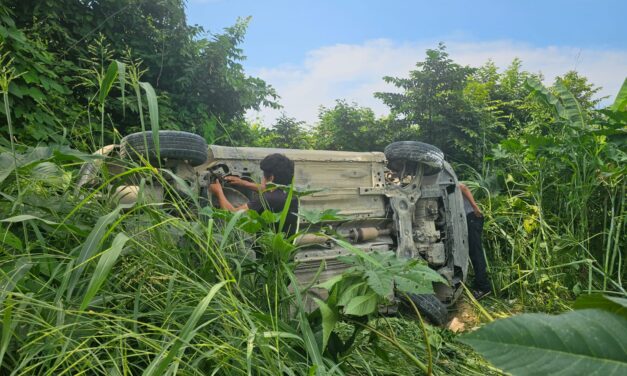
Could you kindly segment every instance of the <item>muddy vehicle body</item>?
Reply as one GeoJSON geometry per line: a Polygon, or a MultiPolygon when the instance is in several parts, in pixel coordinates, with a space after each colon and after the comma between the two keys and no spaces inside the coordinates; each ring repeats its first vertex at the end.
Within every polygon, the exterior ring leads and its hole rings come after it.
{"type": "MultiPolygon", "coordinates": [[[[434,283],[435,295],[416,296],[411,299],[432,321],[442,324],[446,317],[446,306],[453,304],[460,294],[468,271],[468,239],[465,213],[456,175],[439,150],[431,145],[408,141],[393,143],[384,152],[353,152],[217,146],[199,142],[191,146],[185,145],[194,135],[186,136],[175,142],[171,141],[171,135],[164,131],[161,143],[173,149],[166,152],[165,165],[190,186],[206,196],[206,184],[212,175],[234,175],[246,180],[260,182],[263,174],[258,165],[264,157],[273,153],[281,153],[293,160],[295,167],[294,186],[299,190],[315,191],[300,198],[300,210],[321,211],[328,209],[338,210],[346,219],[324,223],[324,226],[366,252],[379,251],[393,251],[400,258],[422,258],[449,283],[434,283]],[[189,150],[206,148],[206,157],[194,154],[189,150]]],[[[295,240],[300,249],[295,256],[297,278],[304,283],[311,283],[323,260],[326,267],[319,276],[320,282],[342,273],[348,266],[337,259],[349,252],[324,237],[314,235],[322,230],[321,225],[307,223],[301,216],[298,229],[308,232],[295,240]]],[[[253,198],[256,193],[225,186],[226,197],[236,206],[253,198]]],[[[133,199],[136,188],[119,186],[116,190],[124,202],[133,199]]],[[[134,143],[125,146],[123,138],[120,153],[122,157],[129,156],[129,146],[140,147],[143,142],[136,133],[134,143]]],[[[157,199],[163,198],[163,193],[155,192],[151,195],[157,199]]],[[[313,289],[312,293],[324,296],[324,292],[313,289]]],[[[177,135],[185,132],[170,132],[177,135]]]]}
{"type": "MultiPolygon", "coordinates": [[[[364,251],[394,251],[399,258],[421,258],[447,280],[449,285],[439,283],[434,286],[438,300],[446,305],[452,304],[462,291],[461,284],[467,275],[468,252],[466,218],[456,176],[450,165],[442,160],[423,164],[415,154],[398,152],[391,170],[385,153],[379,152],[350,152],[210,146],[207,163],[195,168],[201,173],[219,165],[227,166],[230,174],[253,181],[260,181],[262,172],[258,163],[268,154],[281,153],[293,160],[295,165],[294,185],[297,189],[317,192],[300,198],[300,210],[322,211],[326,209],[335,209],[350,219],[333,223],[323,223],[364,251]]],[[[326,268],[319,277],[323,281],[343,272],[348,267],[336,258],[349,252],[335,244],[324,241],[324,237],[304,236],[298,240],[303,247],[296,255],[297,267],[296,274],[300,281],[307,283],[313,278],[324,260],[326,268]]],[[[409,143],[401,145],[415,153],[424,153],[425,144],[409,143]]],[[[307,224],[301,217],[299,227],[313,233],[320,231],[320,225],[307,224]]]]}

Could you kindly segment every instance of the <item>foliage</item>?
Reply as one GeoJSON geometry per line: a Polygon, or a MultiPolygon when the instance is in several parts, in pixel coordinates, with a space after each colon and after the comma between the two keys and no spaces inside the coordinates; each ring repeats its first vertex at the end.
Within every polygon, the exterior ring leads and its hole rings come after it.
{"type": "MultiPolygon", "coordinates": [[[[62,142],[62,134],[67,131],[67,126],[60,119],[76,116],[81,108],[67,96],[72,92],[69,80],[62,72],[68,67],[65,62],[57,60],[55,55],[47,50],[44,40],[35,35],[28,35],[17,26],[9,9],[2,5],[0,9],[0,55],[11,57],[2,60],[3,69],[9,68],[14,70],[16,75],[9,87],[10,101],[13,107],[13,119],[19,132],[16,136],[25,141],[38,142],[50,140],[62,142]]],[[[6,114],[5,107],[0,107],[0,132],[6,134],[8,125],[4,121],[6,114]]]]}
{"type": "Polygon", "coordinates": [[[593,295],[583,295],[576,300],[574,306],[575,309],[600,309],[617,315],[627,320],[627,299],[598,294],[593,295]]]}
{"type": "MultiPolygon", "coordinates": [[[[246,75],[240,63],[244,56],[238,46],[243,40],[248,20],[244,18],[221,33],[206,36],[200,27],[186,25],[183,0],[142,1],[138,0],[119,0],[102,2],[58,1],[5,1],[0,8],[0,53],[9,52],[15,59],[14,64],[17,72],[24,75],[12,83],[11,94],[19,140],[24,143],[45,141],[70,142],[83,147],[92,125],[92,108],[98,110],[99,102],[93,102],[92,88],[99,87],[107,66],[115,59],[142,68],[135,81],[141,79],[158,89],[161,112],[160,118],[163,129],[180,129],[202,134],[226,144],[238,143],[241,133],[247,133],[248,125],[242,120],[246,110],[266,106],[277,107],[275,91],[260,79],[246,75]]],[[[109,111],[97,120],[101,123],[114,124],[117,132],[124,135],[140,129],[136,116],[126,116],[127,109],[138,114],[139,109],[134,103],[124,101],[124,87],[111,93],[115,96],[108,107],[109,111]]],[[[110,144],[115,134],[108,134],[106,140],[110,144]]]]}
{"type": "MultiPolygon", "coordinates": [[[[380,306],[390,304],[395,291],[401,294],[405,293],[424,294],[433,293],[433,282],[446,282],[439,274],[417,260],[399,260],[392,251],[384,253],[373,252],[368,254],[342,240],[334,240],[353,255],[340,258],[342,262],[352,265],[347,271],[316,286],[328,290],[328,298],[324,301],[314,298],[319,308],[311,314],[313,323],[313,330],[318,332],[322,339],[321,349],[337,360],[347,356],[354,350],[354,342],[358,334],[367,327],[367,322],[376,316],[380,306]],[[342,320],[355,323],[352,333],[347,340],[342,340],[335,331],[336,327],[342,320]]],[[[427,372],[426,366],[395,341],[387,339],[390,343],[405,353],[409,361],[413,362],[423,371],[427,372]]]]}
{"type": "Polygon", "coordinates": [[[370,108],[360,107],[356,103],[350,104],[342,100],[338,100],[333,108],[320,107],[319,122],[316,127],[315,132],[315,148],[325,150],[366,151],[382,150],[388,142],[386,129],[384,121],[375,119],[374,113],[370,108]]]}
{"type": "MultiPolygon", "coordinates": [[[[478,112],[479,118],[480,140],[477,146],[477,152],[480,157],[480,164],[464,163],[477,170],[481,170],[486,167],[485,160],[495,146],[505,138],[517,136],[530,131],[530,123],[536,118],[542,118],[543,114],[529,97],[530,89],[524,84],[528,78],[541,79],[539,75],[532,74],[521,69],[522,63],[519,59],[515,59],[502,73],[498,73],[498,68],[490,61],[478,69],[469,77],[464,89],[464,96],[478,112]]],[[[460,174],[464,175],[463,168],[460,174]]]]}
{"type": "Polygon", "coordinates": [[[475,70],[467,66],[461,66],[450,59],[444,45],[440,44],[437,49],[428,49],[425,61],[416,64],[417,69],[410,72],[408,78],[384,77],[384,80],[400,89],[402,93],[375,93],[376,97],[381,99],[390,109],[395,118],[392,128],[396,140],[409,140],[418,138],[422,141],[437,146],[453,161],[464,161],[476,167],[480,160],[477,151],[483,136],[479,124],[479,114],[464,96],[464,88],[467,80],[475,70]]]}
{"type": "Polygon", "coordinates": [[[561,77],[556,78],[556,82],[562,83],[567,90],[571,92],[580,105],[585,109],[592,109],[597,107],[605,98],[595,98],[595,97],[601,89],[600,87],[594,87],[594,85],[588,81],[587,77],[581,76],[577,71],[569,71],[561,77]]]}
{"type": "MultiPolygon", "coordinates": [[[[618,253],[624,246],[624,229],[625,207],[624,194],[625,156],[620,135],[624,133],[617,124],[597,121],[602,112],[591,118],[559,80],[554,87],[556,95],[536,81],[528,80],[528,86],[550,121],[536,124],[518,137],[506,139],[493,151],[492,166],[505,190],[504,194],[492,190],[488,203],[488,240],[492,254],[502,270],[496,269],[497,285],[505,288],[513,285],[534,293],[528,297],[537,303],[557,301],[569,292],[574,295],[584,291],[613,289],[623,291],[620,285],[624,272],[618,253]]],[[[613,117],[620,116],[610,110],[604,110],[613,117]]]]}
{"type": "Polygon", "coordinates": [[[553,316],[542,314],[525,314],[510,318],[498,320],[474,332],[462,336],[461,341],[470,345],[503,370],[514,375],[558,374],[577,375],[601,374],[606,375],[621,375],[627,372],[627,358],[622,344],[627,341],[627,319],[625,315],[626,299],[616,299],[592,297],[590,303],[587,297],[579,300],[584,309],[553,316]],[[592,309],[595,303],[601,303],[598,309],[592,309]]]}
{"type": "MultiPolygon", "coordinates": [[[[353,372],[357,374],[390,375],[415,375],[425,373],[422,369],[412,362],[408,362],[406,355],[394,347],[389,345],[384,337],[395,340],[402,346],[422,355],[427,349],[425,342],[425,332],[419,322],[401,317],[383,317],[370,321],[369,326],[373,329],[366,329],[357,336],[355,349],[349,354],[347,361],[351,363],[353,372]],[[364,358],[368,363],[363,362],[364,358]]],[[[469,347],[457,341],[455,334],[448,330],[436,327],[426,326],[426,334],[433,360],[432,375],[505,375],[488,363],[469,347]]],[[[348,337],[351,327],[344,324],[337,327],[341,338],[348,337]]],[[[424,354],[421,359],[428,355],[424,354]]]]}
{"type": "Polygon", "coordinates": [[[282,114],[275,122],[269,130],[263,130],[261,135],[258,140],[255,140],[254,145],[259,146],[276,148],[307,149],[311,148],[312,140],[305,127],[305,123],[289,117],[285,114],[282,114]]]}

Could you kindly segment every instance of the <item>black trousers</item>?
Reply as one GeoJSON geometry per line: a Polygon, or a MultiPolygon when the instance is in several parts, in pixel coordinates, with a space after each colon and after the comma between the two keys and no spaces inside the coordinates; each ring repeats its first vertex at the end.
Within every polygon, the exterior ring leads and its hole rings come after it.
{"type": "Polygon", "coordinates": [[[483,291],[490,291],[491,287],[486,270],[487,266],[482,245],[482,235],[484,219],[483,217],[478,217],[473,213],[469,213],[466,218],[467,218],[469,249],[469,254],[475,275],[474,284],[474,288],[483,291]]]}

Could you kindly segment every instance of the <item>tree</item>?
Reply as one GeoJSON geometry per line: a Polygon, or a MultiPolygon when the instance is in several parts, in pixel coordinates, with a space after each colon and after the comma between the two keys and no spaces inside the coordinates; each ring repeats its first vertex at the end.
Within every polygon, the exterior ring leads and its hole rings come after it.
{"type": "Polygon", "coordinates": [[[468,79],[475,69],[454,63],[449,57],[444,45],[440,44],[437,49],[428,49],[425,61],[416,64],[417,69],[410,72],[408,78],[384,77],[385,81],[394,85],[402,91],[401,93],[375,93],[376,97],[381,99],[390,109],[395,121],[393,133],[396,139],[417,139],[435,145],[444,151],[445,155],[454,161],[463,161],[476,166],[480,159],[478,144],[481,142],[479,113],[464,96],[464,89],[468,79]]]}
{"type": "MultiPolygon", "coordinates": [[[[68,96],[72,91],[66,76],[62,74],[67,67],[67,63],[58,60],[56,55],[48,51],[45,40],[29,34],[18,28],[14,21],[12,11],[0,4],[0,54],[2,62],[0,68],[2,72],[14,71],[16,77],[11,81],[8,89],[9,99],[9,107],[16,132],[15,136],[18,140],[36,143],[50,140],[59,143],[66,124],[58,120],[76,116],[81,109],[73,100],[69,100],[68,96]]],[[[8,139],[8,127],[5,111],[5,106],[0,106],[0,134],[6,134],[8,139]]]]}
{"type": "Polygon", "coordinates": [[[571,70],[562,76],[556,78],[555,82],[561,82],[575,97],[581,106],[588,111],[594,109],[601,101],[608,97],[596,98],[594,97],[602,88],[590,83],[586,77],[580,75],[577,71],[571,70]]]}
{"type": "Polygon", "coordinates": [[[311,140],[305,129],[305,122],[288,117],[284,112],[276,121],[273,125],[271,129],[265,131],[261,138],[257,143],[258,146],[280,148],[303,149],[311,149],[311,140]]]}
{"type": "MultiPolygon", "coordinates": [[[[76,85],[86,78],[79,72],[103,70],[113,59],[140,62],[143,70],[142,81],[150,83],[156,90],[159,96],[161,128],[186,130],[206,135],[208,126],[216,138],[230,140],[229,133],[247,133],[242,129],[234,129],[245,125],[244,115],[247,110],[266,106],[277,107],[275,90],[260,79],[246,75],[240,62],[245,58],[239,46],[245,35],[248,19],[242,19],[219,34],[205,34],[201,27],[187,25],[184,8],[185,0],[118,0],[96,1],[56,0],[9,0],[0,4],[0,25],[6,32],[0,30],[1,51],[13,55],[23,51],[35,57],[35,50],[40,56],[39,60],[55,62],[43,72],[61,87],[65,100],[82,108],[93,101],[94,88],[87,85],[76,85]],[[1,43],[16,36],[16,32],[7,32],[12,27],[29,38],[22,37],[15,43],[1,43]],[[106,47],[106,53],[95,57],[91,51],[97,43],[106,47]]],[[[27,134],[23,141],[44,140],[64,133],[63,128],[74,130],[74,135],[87,134],[91,117],[66,111],[68,105],[56,100],[36,105],[40,112],[55,113],[53,126],[38,120],[30,121],[36,126],[45,128],[37,134],[27,134]]],[[[134,100],[122,103],[120,89],[114,89],[107,104],[106,124],[111,124],[123,135],[138,129],[137,116],[124,116],[127,109],[137,111],[134,100]]],[[[15,85],[25,87],[29,90],[49,89],[51,85],[25,75],[15,81],[15,85]]],[[[22,111],[14,117],[18,129],[25,129],[28,122],[24,115],[33,111],[22,111]]],[[[37,67],[29,66],[23,71],[43,73],[37,67]]],[[[14,91],[11,98],[21,104],[22,98],[14,91]]],[[[38,61],[27,56],[26,61],[38,61]]]]}
{"type": "Polygon", "coordinates": [[[364,107],[360,107],[355,103],[349,104],[343,100],[337,100],[336,105],[332,108],[321,107],[319,114],[319,122],[315,129],[316,139],[316,143],[315,147],[319,149],[357,151],[363,151],[382,150],[387,142],[383,121],[378,121],[375,117],[374,113],[370,108],[364,107]]]}
{"type": "MultiPolygon", "coordinates": [[[[522,70],[522,61],[516,57],[512,62],[498,78],[490,94],[490,104],[495,109],[492,114],[496,115],[498,123],[503,125],[503,131],[499,135],[501,139],[510,135],[514,136],[523,132],[522,128],[527,125],[536,117],[544,117],[543,110],[537,106],[537,102],[529,99],[530,90],[524,83],[529,79],[542,80],[541,74],[535,74],[522,70]]],[[[496,143],[501,140],[495,140],[496,143]]]]}

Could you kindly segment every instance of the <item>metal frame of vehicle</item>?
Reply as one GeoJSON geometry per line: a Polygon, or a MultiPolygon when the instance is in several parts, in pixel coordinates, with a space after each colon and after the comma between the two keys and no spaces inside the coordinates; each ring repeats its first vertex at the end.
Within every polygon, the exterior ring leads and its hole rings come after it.
{"type": "MultiPolygon", "coordinates": [[[[423,258],[448,281],[449,285],[434,284],[437,299],[448,305],[452,304],[462,291],[461,284],[465,279],[468,269],[468,249],[466,220],[461,196],[456,175],[449,164],[443,160],[441,170],[431,175],[424,175],[422,164],[408,164],[409,170],[400,177],[387,170],[385,154],[378,152],[353,152],[216,146],[210,145],[208,162],[195,168],[202,176],[214,166],[226,165],[230,173],[252,181],[261,181],[260,161],[269,154],[282,153],[295,162],[294,185],[299,189],[317,192],[301,197],[300,207],[305,210],[316,210],[335,209],[349,219],[323,224],[365,252],[394,250],[399,258],[423,258]]],[[[326,266],[318,278],[323,281],[342,272],[348,267],[338,260],[338,256],[348,254],[346,250],[320,237],[309,236],[296,240],[301,247],[295,258],[298,263],[296,274],[300,281],[308,284],[316,274],[323,260],[326,266]]],[[[320,224],[309,224],[301,219],[300,228],[315,234],[322,230],[320,224]]],[[[312,293],[324,296],[325,291],[313,290],[312,293]]]]}

